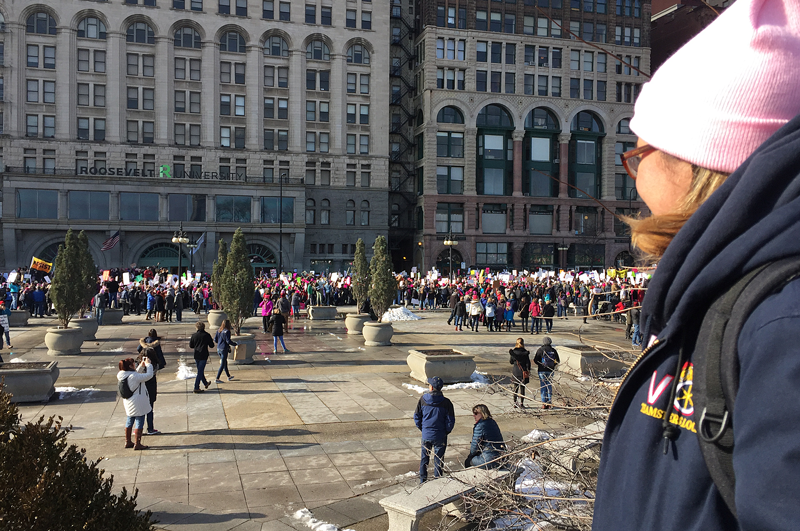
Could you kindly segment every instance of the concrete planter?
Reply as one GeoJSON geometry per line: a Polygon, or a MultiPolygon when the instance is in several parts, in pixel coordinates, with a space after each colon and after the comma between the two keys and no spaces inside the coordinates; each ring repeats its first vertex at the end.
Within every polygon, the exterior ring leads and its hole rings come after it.
{"type": "Polygon", "coordinates": [[[229,318],[226,312],[219,310],[211,310],[208,315],[208,322],[209,326],[207,330],[214,338],[214,333],[218,330],[221,325],[223,321],[229,318]]]}
{"type": "MultiPolygon", "coordinates": [[[[559,364],[558,369],[577,376],[590,376],[594,377],[607,376],[613,377],[622,375],[626,372],[629,365],[620,353],[608,352],[601,352],[596,349],[586,345],[576,345],[574,346],[554,346],[558,352],[561,363],[559,364]]],[[[627,362],[633,361],[633,356],[626,354],[627,362]]]]}
{"type": "Polygon", "coordinates": [[[54,385],[59,375],[59,370],[55,361],[47,362],[7,363],[0,364],[0,378],[4,383],[4,390],[13,395],[10,402],[46,402],[55,392],[54,385]]]}
{"type": "Polygon", "coordinates": [[[9,317],[8,315],[9,325],[11,328],[27,326],[31,313],[26,310],[11,310],[9,317]]]}
{"type": "Polygon", "coordinates": [[[123,313],[123,309],[109,308],[105,310],[103,317],[103,325],[118,325],[122,323],[123,313]]]}
{"type": "Polygon", "coordinates": [[[361,313],[357,314],[351,313],[345,317],[345,325],[347,330],[347,334],[354,335],[361,335],[363,328],[366,323],[371,322],[371,318],[369,314],[361,313]]]}
{"type": "Polygon", "coordinates": [[[48,355],[73,355],[82,353],[80,348],[84,339],[84,334],[80,328],[59,328],[48,328],[45,337],[45,343],[48,348],[48,355]]]}
{"type": "Polygon", "coordinates": [[[393,335],[393,330],[392,323],[367,322],[363,325],[362,334],[365,340],[365,346],[387,346],[391,345],[391,339],[393,335]]]}
{"type": "Polygon", "coordinates": [[[98,329],[98,323],[94,316],[85,318],[71,319],[69,326],[71,328],[76,328],[82,331],[84,339],[92,340],[96,339],[95,335],[98,329]]]}
{"type": "Polygon", "coordinates": [[[426,383],[429,377],[438,376],[446,383],[469,382],[476,367],[473,356],[456,350],[446,349],[419,351],[410,349],[407,364],[411,370],[410,377],[426,383]]]}
{"type": "Polygon", "coordinates": [[[337,307],[333,306],[308,306],[308,313],[309,319],[314,320],[335,320],[337,313],[337,307]]]}
{"type": "Polygon", "coordinates": [[[229,358],[229,362],[236,365],[241,364],[251,364],[254,362],[253,358],[256,348],[255,334],[241,334],[243,335],[231,336],[232,341],[237,343],[232,352],[233,356],[229,358]]]}

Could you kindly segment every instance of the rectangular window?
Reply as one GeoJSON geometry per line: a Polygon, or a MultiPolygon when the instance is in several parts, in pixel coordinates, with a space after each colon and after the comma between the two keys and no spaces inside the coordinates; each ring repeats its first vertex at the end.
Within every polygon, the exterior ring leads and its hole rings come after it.
{"type": "Polygon", "coordinates": [[[216,222],[251,223],[251,207],[252,201],[251,197],[219,195],[215,197],[216,215],[216,222]]]}
{"type": "Polygon", "coordinates": [[[142,110],[154,110],[154,89],[150,88],[143,88],[142,93],[142,110]]]}
{"type": "Polygon", "coordinates": [[[79,220],[109,220],[109,192],[77,191],[70,191],[68,194],[68,218],[79,220]]]}
{"type": "Polygon", "coordinates": [[[501,88],[502,72],[496,72],[492,71],[491,74],[491,84],[490,91],[496,93],[501,93],[501,88]]]}
{"type": "Polygon", "coordinates": [[[562,68],[562,48],[553,48],[552,53],[552,65],[551,63],[552,68],[562,68]]]}
{"type": "Polygon", "coordinates": [[[435,216],[436,233],[451,233],[462,234],[464,231],[464,213],[462,204],[450,203],[438,203],[435,216]]]}
{"type": "Polygon", "coordinates": [[[368,30],[372,29],[371,28],[371,24],[372,20],[371,16],[371,12],[362,12],[361,19],[361,29],[368,30]]]}
{"type": "Polygon", "coordinates": [[[585,51],[583,57],[583,71],[588,72],[593,72],[594,57],[594,53],[592,52],[585,51]]]}
{"type": "Polygon", "coordinates": [[[177,58],[176,56],[174,64],[174,78],[180,80],[186,79],[186,58],[177,58]]]}
{"type": "Polygon", "coordinates": [[[277,197],[261,197],[261,223],[269,224],[288,223],[294,223],[294,198],[290,197],[283,197],[282,199],[277,197]]]}
{"type": "Polygon", "coordinates": [[[154,77],[154,71],[155,55],[142,55],[142,75],[145,77],[154,77]]]}
{"type": "Polygon", "coordinates": [[[360,74],[360,94],[369,94],[370,90],[370,74],[360,74]]]}
{"type": "Polygon", "coordinates": [[[538,96],[547,96],[548,88],[548,76],[542,75],[538,75],[538,96]]]}
{"type": "MultiPolygon", "coordinates": [[[[329,153],[329,133],[320,132],[319,135],[319,152],[324,153],[329,153]]],[[[323,174],[326,172],[323,170],[323,174]]]]}
{"type": "Polygon", "coordinates": [[[510,44],[506,44],[505,64],[516,64],[516,45],[508,43],[510,44]]]}
{"type": "Polygon", "coordinates": [[[206,194],[168,194],[168,221],[195,221],[206,222],[206,194]]]}
{"type": "Polygon", "coordinates": [[[476,16],[475,29],[477,30],[484,31],[488,29],[487,22],[488,21],[487,16],[487,11],[481,10],[476,11],[476,16]]]}
{"type": "Polygon", "coordinates": [[[493,32],[502,32],[502,13],[498,12],[490,12],[490,25],[489,30],[493,32]]]}
{"type": "Polygon", "coordinates": [[[529,95],[534,95],[534,74],[524,74],[524,94],[529,95]]]}
{"type": "Polygon", "coordinates": [[[346,89],[347,93],[356,93],[356,86],[357,74],[353,73],[347,73],[347,84],[346,89]]]}
{"type": "Polygon", "coordinates": [[[332,26],[332,8],[327,6],[321,6],[321,12],[320,21],[322,25],[327,26],[332,26]]]}
{"type": "Polygon", "coordinates": [[[486,62],[488,55],[488,42],[478,41],[476,44],[476,62],[486,62]]]}
{"type": "Polygon", "coordinates": [[[487,91],[487,71],[477,70],[476,73],[476,91],[485,92],[487,91]]]}
{"type": "MultiPolygon", "coordinates": [[[[312,132],[306,132],[306,152],[316,152],[316,133],[312,132]]],[[[313,184],[312,182],[307,184],[313,184]]]]}
{"type": "Polygon", "coordinates": [[[39,103],[39,80],[27,80],[26,84],[27,88],[26,102],[33,103],[39,103]]]}
{"type": "Polygon", "coordinates": [[[262,18],[271,20],[274,19],[274,0],[263,0],[262,5],[262,18]]]}
{"type": "Polygon", "coordinates": [[[119,206],[120,220],[127,221],[158,221],[159,217],[159,195],[154,193],[140,193],[120,192],[119,197],[119,206]]]}
{"type": "Polygon", "coordinates": [[[288,2],[279,2],[279,20],[284,21],[291,21],[291,4],[288,2]]]}
{"type": "Polygon", "coordinates": [[[52,46],[43,46],[43,67],[46,69],[56,69],[56,48],[52,46]]]}
{"type": "Polygon", "coordinates": [[[562,23],[560,19],[553,19],[551,26],[551,37],[556,38],[562,38],[562,23]]]}
{"type": "Polygon", "coordinates": [[[515,72],[505,72],[505,93],[511,94],[515,93],[515,72]]]}
{"type": "Polygon", "coordinates": [[[580,98],[580,78],[570,78],[570,98],[580,98]]]}
{"type": "MultiPolygon", "coordinates": [[[[95,118],[93,122],[94,128],[93,132],[95,141],[105,141],[106,120],[104,119],[95,118]]],[[[47,134],[47,117],[45,117],[45,134],[47,134]]],[[[53,119],[53,131],[55,127],[55,122],[53,119]]]]}
{"type": "Polygon", "coordinates": [[[497,42],[493,42],[491,45],[491,62],[495,64],[500,64],[502,61],[502,43],[497,42]]]}
{"type": "Polygon", "coordinates": [[[369,104],[361,104],[360,107],[360,119],[359,123],[362,125],[369,125],[369,104]]]}
{"type": "Polygon", "coordinates": [[[86,49],[78,49],[77,60],[77,67],[78,71],[83,72],[89,72],[90,54],[90,50],[86,49]]]}
{"type": "Polygon", "coordinates": [[[142,142],[147,144],[148,143],[154,143],[154,122],[144,121],[146,122],[142,122],[142,142]]]}
{"type": "Polygon", "coordinates": [[[595,41],[602,43],[606,43],[607,39],[607,28],[606,24],[598,23],[596,29],[596,36],[595,41]]]}
{"type": "Polygon", "coordinates": [[[80,116],[77,120],[77,138],[80,140],[89,140],[89,118],[80,118],[80,116]]]}
{"type": "Polygon", "coordinates": [[[441,194],[463,194],[464,167],[438,166],[437,169],[437,192],[441,194]]]}
{"type": "Polygon", "coordinates": [[[538,52],[537,61],[538,67],[549,67],[549,48],[547,47],[540,46],[538,52]]]}
{"type": "Polygon", "coordinates": [[[593,80],[589,79],[583,79],[583,99],[592,100],[593,98],[593,80]]]}
{"type": "Polygon", "coordinates": [[[588,42],[592,42],[594,39],[594,23],[590,22],[583,22],[583,32],[582,37],[584,41],[588,42]]]}
{"type": "Polygon", "coordinates": [[[507,207],[503,204],[487,204],[482,205],[481,214],[481,220],[482,232],[485,234],[505,234],[507,223],[507,207]]]}
{"type": "Polygon", "coordinates": [[[602,81],[598,80],[597,83],[597,100],[600,101],[606,101],[606,81],[602,81]]]}
{"type": "Polygon", "coordinates": [[[534,29],[534,20],[535,20],[533,16],[524,16],[523,21],[523,34],[528,35],[533,35],[535,30],[534,29]]]}
{"type": "Polygon", "coordinates": [[[305,5],[305,23],[310,24],[316,24],[316,5],[305,5]]]}
{"type": "Polygon", "coordinates": [[[316,101],[306,101],[306,121],[316,121],[316,101]]]}
{"type": "Polygon", "coordinates": [[[356,134],[346,134],[346,150],[347,154],[356,154],[356,134]]]}
{"type": "Polygon", "coordinates": [[[234,103],[235,103],[235,109],[234,116],[245,116],[245,95],[236,95],[234,103]]]}
{"type": "Polygon", "coordinates": [[[478,242],[476,245],[476,260],[479,265],[504,265],[508,264],[508,243],[485,242],[478,242]]]}
{"type": "Polygon", "coordinates": [[[127,76],[138,76],[139,72],[139,54],[132,54],[128,53],[127,56],[127,76]]]}
{"type": "MultiPolygon", "coordinates": [[[[540,16],[537,21],[537,27],[536,32],[537,36],[548,37],[548,28],[549,22],[547,18],[540,16]]],[[[553,34],[553,38],[557,35],[553,34]]]]}
{"type": "Polygon", "coordinates": [[[230,109],[231,111],[231,94],[220,94],[220,115],[227,116],[231,115],[230,109]]]}
{"type": "Polygon", "coordinates": [[[27,67],[34,68],[38,68],[39,64],[39,45],[27,45],[27,67]]]}
{"type": "Polygon", "coordinates": [[[278,150],[283,151],[288,151],[288,130],[278,130],[278,150]]]}
{"type": "Polygon", "coordinates": [[[278,88],[288,88],[288,67],[278,67],[278,88]]]}
{"type": "Polygon", "coordinates": [[[278,119],[288,119],[288,99],[278,99],[278,119]]]}
{"type": "Polygon", "coordinates": [[[182,112],[180,113],[186,112],[186,92],[181,90],[174,92],[174,102],[175,112],[182,112]]]}
{"type": "Polygon", "coordinates": [[[186,124],[180,123],[176,123],[174,126],[174,143],[177,145],[186,145],[186,124]]]}
{"type": "Polygon", "coordinates": [[[329,122],[329,102],[319,102],[319,122],[329,122]]]}
{"type": "Polygon", "coordinates": [[[580,70],[580,51],[576,50],[572,50],[570,53],[570,70],[580,70]]]}
{"type": "Polygon", "coordinates": [[[191,59],[189,63],[190,63],[190,80],[196,81],[200,81],[201,71],[201,59],[191,59]]]}
{"type": "Polygon", "coordinates": [[[359,139],[359,143],[360,147],[359,153],[363,155],[369,154],[369,135],[360,135],[359,139]]]}
{"type": "Polygon", "coordinates": [[[607,55],[604,53],[597,53],[597,73],[606,73],[607,65],[607,55]]]}
{"type": "Polygon", "coordinates": [[[79,83],[78,86],[77,105],[82,106],[89,106],[90,96],[90,84],[85,84],[79,83]]]}
{"type": "Polygon", "coordinates": [[[53,190],[21,189],[16,189],[16,218],[44,219],[58,219],[58,192],[53,190]]]}
{"type": "Polygon", "coordinates": [[[264,113],[263,117],[266,119],[274,118],[274,98],[264,98],[264,113]]]}
{"type": "Polygon", "coordinates": [[[220,63],[220,83],[231,83],[232,64],[230,62],[222,61],[220,63]]]}

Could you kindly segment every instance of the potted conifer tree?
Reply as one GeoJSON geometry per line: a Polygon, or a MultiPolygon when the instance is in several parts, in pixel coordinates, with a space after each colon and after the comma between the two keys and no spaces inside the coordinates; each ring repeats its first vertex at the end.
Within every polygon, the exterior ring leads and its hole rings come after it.
{"type": "Polygon", "coordinates": [[[360,237],[356,244],[351,281],[351,290],[354,297],[356,299],[357,309],[355,313],[347,314],[345,321],[348,334],[362,334],[363,327],[365,323],[371,320],[369,313],[360,313],[367,299],[370,282],[370,271],[369,264],[366,258],[365,243],[360,237]]]}
{"type": "Polygon", "coordinates": [[[88,253],[88,249],[82,246],[77,235],[70,228],[66,235],[64,244],[59,246],[58,254],[55,261],[53,276],[50,287],[50,294],[59,322],[59,326],[55,328],[49,328],[45,336],[45,341],[50,355],[62,355],[79,354],[84,337],[83,332],[78,328],[70,328],[69,324],[75,313],[79,311],[84,304],[84,298],[87,293],[85,282],[85,271],[83,264],[85,260],[84,251],[88,253]]]}
{"type": "Polygon", "coordinates": [[[95,335],[98,329],[98,323],[93,313],[93,299],[97,291],[97,280],[98,282],[97,270],[94,260],[89,250],[88,237],[82,230],[77,237],[77,241],[80,248],[81,261],[80,268],[81,282],[84,292],[81,299],[82,305],[78,315],[78,319],[72,320],[70,324],[71,328],[80,328],[83,334],[85,340],[96,340],[95,335]]]}
{"type": "Polygon", "coordinates": [[[209,332],[213,335],[222,323],[228,316],[222,308],[223,305],[221,297],[222,285],[222,278],[226,266],[228,253],[227,245],[224,239],[220,239],[219,244],[218,259],[213,263],[211,279],[212,291],[212,300],[217,303],[219,309],[211,309],[208,314],[209,332]]]}
{"type": "Polygon", "coordinates": [[[238,344],[235,348],[232,363],[237,364],[248,364],[253,363],[253,355],[256,349],[255,334],[242,334],[242,328],[247,318],[252,316],[253,301],[255,290],[255,281],[251,264],[248,255],[245,237],[240,228],[235,231],[220,282],[219,297],[231,322],[233,330],[232,340],[238,344]]]}
{"type": "Polygon", "coordinates": [[[397,287],[397,282],[392,272],[392,265],[388,250],[386,236],[377,236],[373,248],[373,255],[370,265],[370,271],[371,281],[368,293],[371,305],[379,319],[377,323],[365,323],[362,332],[367,346],[383,346],[390,345],[393,332],[392,322],[381,322],[382,317],[389,308],[396,293],[397,287]]]}

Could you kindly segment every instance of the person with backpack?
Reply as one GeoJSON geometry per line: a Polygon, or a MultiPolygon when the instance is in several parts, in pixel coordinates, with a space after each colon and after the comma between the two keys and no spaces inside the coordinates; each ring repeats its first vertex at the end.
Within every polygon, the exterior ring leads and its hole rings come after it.
{"type": "Polygon", "coordinates": [[[455,422],[455,414],[452,402],[443,395],[442,390],[444,383],[441,377],[433,376],[428,379],[429,391],[423,394],[419,400],[414,413],[414,421],[416,426],[421,432],[421,455],[419,475],[420,483],[424,483],[428,476],[427,469],[432,453],[434,457],[434,477],[438,478],[443,475],[443,466],[447,443],[447,436],[453,429],[455,422]]]}
{"type": "Polygon", "coordinates": [[[548,334],[552,332],[553,322],[553,318],[555,315],[555,309],[552,300],[546,300],[543,308],[542,309],[542,315],[544,319],[546,331],[548,334]]]}
{"type": "Polygon", "coordinates": [[[193,349],[194,353],[194,359],[197,366],[197,375],[195,380],[193,392],[197,394],[204,392],[200,387],[201,381],[206,389],[210,386],[210,382],[205,378],[204,371],[209,355],[209,348],[214,348],[214,342],[210,335],[205,330],[205,323],[198,321],[195,326],[197,331],[190,337],[189,347],[193,349]]]}
{"type": "Polygon", "coordinates": [[[215,383],[222,383],[221,377],[223,370],[226,374],[229,382],[235,378],[230,373],[228,369],[228,356],[231,346],[236,346],[238,343],[231,341],[231,330],[232,326],[229,319],[225,319],[221,324],[216,334],[214,341],[217,345],[217,352],[220,358],[220,366],[217,373],[215,383]]]}
{"type": "Polygon", "coordinates": [[[529,374],[531,367],[530,353],[525,347],[523,338],[518,338],[514,349],[509,349],[510,359],[510,363],[512,366],[512,387],[514,408],[518,407],[524,409],[524,404],[526,388],[526,384],[529,383],[529,374]]]}
{"type": "Polygon", "coordinates": [[[117,375],[119,396],[122,398],[127,418],[125,428],[125,448],[132,448],[136,450],[145,450],[150,447],[140,444],[146,415],[151,409],[150,402],[146,386],[142,385],[152,378],[154,373],[154,368],[149,358],[145,355],[138,367],[133,357],[119,361],[119,371],[117,375]],[[135,443],[131,440],[133,435],[135,443]]]}
{"type": "Polygon", "coordinates": [[[151,408],[146,417],[148,435],[157,435],[162,433],[154,428],[154,403],[157,398],[157,372],[165,368],[167,364],[164,357],[160,339],[155,329],[150,329],[147,337],[141,338],[137,349],[139,353],[146,352],[149,348],[152,352],[149,357],[153,365],[153,377],[146,382],[151,408]]]}
{"type": "Polygon", "coordinates": [[[537,365],[538,375],[540,382],[540,392],[543,409],[552,409],[552,385],[553,373],[560,361],[557,351],[552,346],[552,341],[549,336],[545,336],[543,340],[543,344],[536,352],[533,362],[537,365]]]}
{"type": "Polygon", "coordinates": [[[629,221],[633,246],[657,264],[642,303],[640,322],[644,350],[627,372],[608,415],[594,505],[594,531],[692,529],[713,531],[795,529],[800,521],[800,458],[800,386],[796,380],[800,370],[800,185],[800,3],[795,0],[739,0],[664,63],[639,94],[630,128],[638,137],[637,148],[621,157],[651,215],[629,221]],[[673,94],[687,85],[704,88],[677,104],[673,94]]]}

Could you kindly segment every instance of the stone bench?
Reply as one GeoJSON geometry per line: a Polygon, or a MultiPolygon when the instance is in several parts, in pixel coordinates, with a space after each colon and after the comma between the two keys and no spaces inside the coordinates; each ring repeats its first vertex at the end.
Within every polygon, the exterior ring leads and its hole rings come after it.
{"type": "Polygon", "coordinates": [[[475,490],[478,485],[494,482],[503,481],[513,476],[511,471],[499,469],[486,470],[477,468],[471,468],[457,472],[445,477],[431,480],[408,492],[402,492],[380,500],[380,504],[387,512],[389,519],[389,531],[418,531],[419,521],[424,514],[444,506],[475,490]]]}

